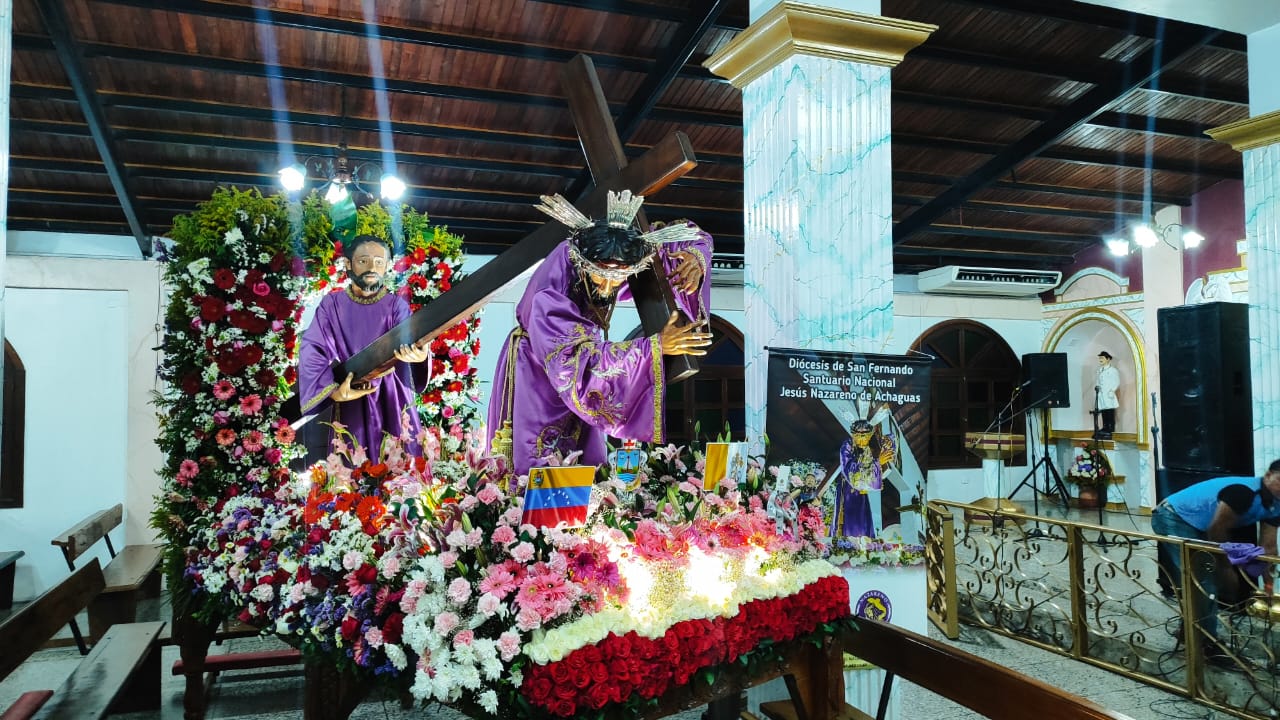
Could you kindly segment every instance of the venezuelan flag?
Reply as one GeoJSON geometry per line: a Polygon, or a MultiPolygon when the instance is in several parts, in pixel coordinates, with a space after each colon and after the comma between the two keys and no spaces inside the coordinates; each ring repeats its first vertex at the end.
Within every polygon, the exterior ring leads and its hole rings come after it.
{"type": "Polygon", "coordinates": [[[592,466],[567,466],[559,467],[534,468],[530,470],[528,487],[524,497],[522,523],[543,527],[553,527],[562,522],[569,527],[576,527],[585,524],[596,468],[592,466]]]}

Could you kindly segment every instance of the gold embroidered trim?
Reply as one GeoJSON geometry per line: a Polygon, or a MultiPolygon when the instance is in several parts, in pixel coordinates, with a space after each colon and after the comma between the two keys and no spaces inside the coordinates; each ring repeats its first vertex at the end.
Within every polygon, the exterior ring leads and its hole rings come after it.
{"type": "Polygon", "coordinates": [[[348,285],[345,291],[348,297],[358,304],[367,305],[375,304],[386,296],[389,292],[388,288],[384,286],[375,294],[371,296],[359,296],[354,293],[353,289],[353,285],[348,285]]]}
{"type": "Polygon", "coordinates": [[[655,340],[650,343],[651,351],[651,369],[654,380],[654,434],[653,443],[663,443],[663,399],[665,394],[664,389],[664,369],[663,356],[658,342],[655,340]]]}
{"type": "Polygon", "coordinates": [[[315,396],[309,401],[301,407],[301,412],[305,413],[328,397],[340,385],[337,383],[331,383],[324,388],[315,396]]]}

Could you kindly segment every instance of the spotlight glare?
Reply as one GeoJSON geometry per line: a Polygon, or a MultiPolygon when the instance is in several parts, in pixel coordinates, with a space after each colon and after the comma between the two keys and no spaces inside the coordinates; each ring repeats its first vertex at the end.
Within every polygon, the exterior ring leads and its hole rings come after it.
{"type": "Polygon", "coordinates": [[[332,204],[336,204],[342,201],[348,196],[346,185],[332,181],[329,185],[325,195],[325,200],[332,204]]]}
{"type": "Polygon", "coordinates": [[[1183,235],[1182,239],[1183,247],[1189,249],[1199,247],[1205,239],[1203,235],[1194,230],[1188,230],[1183,235]]]}
{"type": "Polygon", "coordinates": [[[1159,242],[1159,236],[1149,225],[1143,224],[1134,228],[1133,232],[1134,240],[1140,247],[1147,248],[1154,246],[1159,242]]]}
{"type": "Polygon", "coordinates": [[[380,182],[380,194],[382,198],[391,201],[397,201],[401,199],[405,193],[406,187],[405,183],[395,175],[389,173],[383,175],[380,182]]]}
{"type": "Polygon", "coordinates": [[[1122,238],[1108,238],[1105,242],[1108,249],[1113,256],[1122,257],[1126,256],[1130,253],[1130,249],[1128,241],[1122,238]]]}
{"type": "Polygon", "coordinates": [[[305,172],[301,165],[297,164],[293,164],[280,169],[278,173],[281,185],[286,191],[291,193],[300,191],[305,186],[305,172]]]}

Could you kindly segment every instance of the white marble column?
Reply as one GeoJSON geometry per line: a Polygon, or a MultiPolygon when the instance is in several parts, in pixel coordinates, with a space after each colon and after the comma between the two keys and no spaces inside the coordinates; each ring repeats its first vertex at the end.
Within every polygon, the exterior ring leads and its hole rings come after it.
{"type": "Polygon", "coordinates": [[[883,352],[893,327],[892,207],[890,136],[890,72],[906,52],[925,40],[936,26],[805,4],[782,2],[763,14],[705,65],[743,90],[745,247],[745,371],[748,438],[763,437],[767,346],[869,352],[883,352]]]}
{"type": "MultiPolygon", "coordinates": [[[[13,13],[12,0],[0,0],[0,341],[4,337],[5,289],[7,282],[7,196],[9,177],[9,136],[10,94],[12,59],[12,27],[13,13]]],[[[0,408],[3,408],[3,361],[0,357],[0,408]]],[[[3,430],[4,420],[3,413],[0,411],[0,430],[3,430]]]]}
{"type": "Polygon", "coordinates": [[[1254,471],[1261,474],[1273,460],[1280,458],[1280,109],[1209,131],[1215,139],[1228,143],[1243,153],[1247,255],[1246,259],[1249,288],[1249,317],[1254,445],[1254,471]]]}
{"type": "MultiPolygon", "coordinates": [[[[890,143],[890,72],[905,53],[925,40],[936,27],[851,11],[849,7],[876,12],[879,3],[835,0],[845,6],[839,9],[782,1],[759,15],[759,2],[752,2],[753,24],[705,64],[743,91],[745,247],[745,376],[748,437],[758,441],[764,435],[767,347],[873,352],[884,351],[893,328],[892,187],[890,143]]],[[[873,713],[884,673],[873,669],[846,672],[846,701],[873,713]]],[[[755,713],[761,702],[786,696],[785,686],[776,681],[748,692],[748,708],[755,713]]],[[[882,572],[885,578],[864,579],[852,592],[851,605],[871,585],[906,573],[882,572]]],[[[903,602],[900,607],[924,607],[924,582],[919,583],[919,601],[903,602]]],[[[898,717],[896,697],[890,704],[890,718],[898,717]]],[[[911,630],[924,632],[923,620],[911,630]]],[[[902,616],[889,619],[902,625],[902,616]]]]}

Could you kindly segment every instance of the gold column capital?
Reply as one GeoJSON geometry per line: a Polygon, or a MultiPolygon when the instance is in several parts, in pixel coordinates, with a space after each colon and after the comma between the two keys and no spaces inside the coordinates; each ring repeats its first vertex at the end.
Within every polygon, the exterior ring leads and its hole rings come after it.
{"type": "Polygon", "coordinates": [[[1280,142],[1280,110],[1278,110],[1210,129],[1205,131],[1213,140],[1229,144],[1235,150],[1241,152],[1280,142]]]}
{"type": "Polygon", "coordinates": [[[923,42],[937,29],[935,25],[835,9],[791,0],[782,0],[738,35],[727,45],[703,63],[714,74],[725,78],[740,89],[788,58],[800,54],[892,67],[900,63],[906,53],[923,42]]]}

